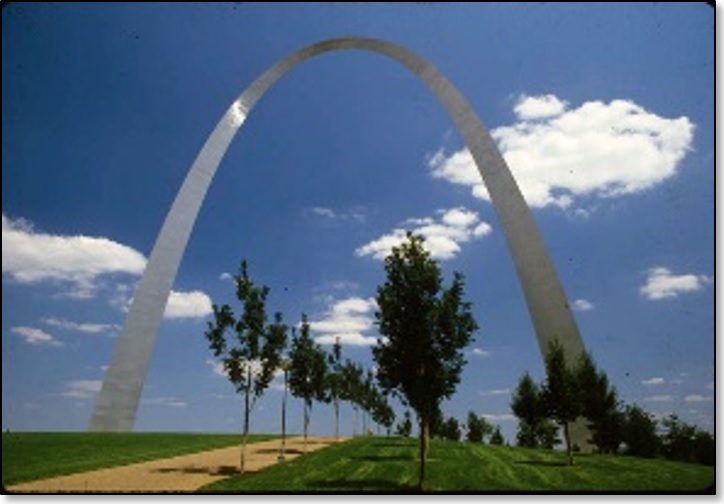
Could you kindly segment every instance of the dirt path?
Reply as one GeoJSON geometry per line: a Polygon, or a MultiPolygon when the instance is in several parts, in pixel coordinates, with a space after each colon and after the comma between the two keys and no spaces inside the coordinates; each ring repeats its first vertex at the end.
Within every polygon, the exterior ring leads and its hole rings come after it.
{"type": "MultiPolygon", "coordinates": [[[[117,467],[97,470],[19,484],[7,488],[8,492],[25,493],[55,493],[60,492],[83,493],[120,493],[139,492],[144,493],[167,492],[192,492],[202,486],[235,474],[239,468],[240,446],[234,446],[209,451],[117,467]]],[[[254,472],[271,465],[278,463],[280,440],[271,440],[247,445],[245,468],[247,472],[254,472]]],[[[287,438],[285,459],[288,461],[303,454],[303,437],[287,438]]],[[[308,441],[308,453],[334,444],[334,438],[326,438],[310,437],[308,441]]]]}

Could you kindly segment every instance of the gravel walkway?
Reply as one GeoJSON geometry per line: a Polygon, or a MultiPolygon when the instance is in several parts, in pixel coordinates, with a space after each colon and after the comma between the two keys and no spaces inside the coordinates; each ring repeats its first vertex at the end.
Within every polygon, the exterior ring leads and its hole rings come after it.
{"type": "MultiPolygon", "coordinates": [[[[192,492],[204,485],[238,473],[240,454],[240,446],[225,448],[111,468],[97,470],[19,484],[5,489],[12,493],[145,493],[192,492]]],[[[278,462],[280,439],[269,441],[247,444],[245,472],[254,472],[278,462]]],[[[290,460],[303,454],[303,436],[286,439],[286,461],[290,460]]],[[[309,437],[307,451],[312,452],[335,443],[334,438],[309,437]]]]}

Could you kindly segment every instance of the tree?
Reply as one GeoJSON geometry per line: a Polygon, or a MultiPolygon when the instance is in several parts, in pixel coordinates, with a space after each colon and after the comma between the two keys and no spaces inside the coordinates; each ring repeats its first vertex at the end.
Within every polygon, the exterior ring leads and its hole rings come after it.
{"type": "Polygon", "coordinates": [[[551,449],[560,442],[557,437],[558,427],[547,418],[544,406],[540,388],[526,372],[521,378],[511,400],[511,409],[519,420],[517,439],[518,446],[535,448],[537,447],[551,449]]]}
{"type": "Polygon", "coordinates": [[[313,401],[328,402],[330,398],[327,394],[327,359],[324,350],[311,339],[310,328],[306,314],[302,314],[302,319],[300,335],[293,331],[291,350],[289,356],[291,362],[289,373],[289,387],[292,394],[296,397],[302,398],[304,403],[304,449],[306,453],[307,445],[308,429],[313,401]]]}
{"type": "Polygon", "coordinates": [[[245,453],[250,423],[250,414],[256,400],[267,388],[281,362],[281,353],[287,342],[287,326],[283,324],[281,313],[276,313],[272,324],[267,326],[266,301],[269,291],[268,286],[258,286],[249,278],[247,262],[242,260],[239,274],[234,277],[236,285],[236,295],[242,306],[242,315],[237,319],[229,305],[218,306],[213,304],[214,321],[208,323],[205,336],[215,357],[220,359],[226,374],[238,393],[244,395],[244,415],[243,438],[240,460],[240,472],[244,472],[245,453]]]}
{"type": "Polygon", "coordinates": [[[658,454],[660,446],[660,441],[656,433],[657,429],[657,422],[645,411],[636,405],[627,407],[624,413],[623,432],[623,441],[626,446],[626,453],[630,455],[646,457],[654,457],[658,454]]]}
{"type": "Polygon", "coordinates": [[[342,380],[340,394],[341,399],[350,403],[354,411],[354,418],[353,435],[357,436],[357,425],[362,394],[362,381],[363,371],[362,366],[347,359],[341,369],[341,374],[342,380]]]}
{"type": "Polygon", "coordinates": [[[622,441],[623,416],[620,410],[616,390],[610,386],[606,374],[598,370],[593,360],[588,353],[584,353],[581,358],[576,371],[576,378],[578,382],[578,389],[582,395],[582,415],[589,420],[588,426],[592,433],[592,441],[598,448],[601,453],[615,453],[622,441]]]}
{"type": "Polygon", "coordinates": [[[491,436],[490,440],[490,444],[493,445],[503,445],[504,443],[504,439],[500,431],[500,427],[496,425],[495,430],[491,436]]]}
{"type": "Polygon", "coordinates": [[[378,367],[377,379],[383,390],[397,394],[417,413],[420,429],[420,462],[419,487],[423,490],[431,419],[438,410],[441,400],[450,397],[456,389],[465,360],[461,350],[472,341],[472,335],[478,326],[471,312],[471,304],[463,300],[464,292],[464,277],[456,271],[450,288],[442,288],[442,275],[438,264],[423,247],[423,238],[408,232],[406,240],[394,249],[385,260],[386,282],[378,288],[377,301],[380,310],[375,313],[380,333],[384,336],[372,350],[378,367]]]}
{"type": "Polygon", "coordinates": [[[440,434],[442,438],[452,441],[459,441],[461,436],[461,432],[459,423],[455,417],[449,417],[448,419],[442,422],[440,434]]]}
{"type": "Polygon", "coordinates": [[[678,416],[672,414],[662,420],[662,424],[664,431],[661,437],[661,452],[663,456],[669,459],[690,462],[695,462],[695,441],[698,429],[679,420],[678,416]]]}
{"type": "Polygon", "coordinates": [[[403,420],[399,423],[398,423],[396,431],[397,435],[404,437],[410,437],[412,429],[412,425],[411,418],[409,410],[406,410],[404,414],[403,420]]]}
{"type": "Polygon", "coordinates": [[[582,397],[577,385],[576,375],[567,365],[562,346],[557,340],[553,340],[550,344],[545,357],[546,380],[542,390],[541,396],[543,401],[543,407],[546,415],[560,425],[563,429],[569,466],[573,464],[573,455],[568,423],[574,422],[582,413],[582,397]]]}
{"type": "Polygon", "coordinates": [[[341,358],[341,344],[338,336],[335,341],[332,351],[328,358],[329,372],[327,376],[328,381],[327,386],[334,410],[335,420],[335,440],[339,441],[339,402],[343,393],[344,379],[341,358]]]}
{"type": "Polygon", "coordinates": [[[467,441],[472,442],[484,442],[485,438],[493,433],[493,426],[483,417],[476,414],[472,411],[469,410],[467,420],[467,441]]]}

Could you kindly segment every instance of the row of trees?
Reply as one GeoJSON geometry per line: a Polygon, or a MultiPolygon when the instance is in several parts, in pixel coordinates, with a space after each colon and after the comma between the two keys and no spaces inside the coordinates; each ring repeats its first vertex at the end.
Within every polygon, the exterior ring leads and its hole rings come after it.
{"type": "Polygon", "coordinates": [[[235,276],[236,294],[242,306],[241,312],[237,318],[229,305],[213,306],[213,321],[209,322],[205,336],[214,355],[222,364],[227,377],[244,399],[243,437],[239,471],[244,472],[245,453],[250,426],[250,416],[256,401],[269,386],[276,373],[282,369],[285,375],[285,383],[292,395],[303,400],[305,450],[313,402],[333,403],[335,415],[335,436],[339,437],[339,401],[349,401],[357,414],[361,409],[366,423],[367,416],[389,429],[394,422],[394,411],[376,385],[371,371],[365,373],[361,366],[348,360],[342,361],[341,346],[338,340],[329,354],[313,340],[306,314],[302,314],[300,329],[291,328],[291,343],[288,338],[289,327],[285,324],[281,313],[275,313],[272,322],[268,323],[266,301],[270,291],[268,287],[256,285],[250,278],[246,261],[242,261],[239,274],[235,276]]]}
{"type": "MultiPolygon", "coordinates": [[[[482,416],[477,415],[473,411],[469,411],[465,424],[454,417],[444,419],[438,415],[433,418],[430,427],[430,434],[432,438],[439,438],[454,441],[460,441],[464,431],[466,441],[470,442],[487,443],[493,445],[501,445],[505,444],[505,440],[502,435],[499,426],[491,424],[482,416]]],[[[408,437],[411,435],[412,425],[409,411],[406,411],[403,420],[397,425],[396,432],[399,436],[408,437]]]]}
{"type": "MultiPolygon", "coordinates": [[[[444,288],[440,267],[423,246],[423,237],[408,233],[405,241],[385,259],[386,282],[378,288],[376,300],[379,308],[375,315],[381,337],[372,351],[378,372],[374,376],[349,360],[342,362],[341,347],[337,344],[329,355],[313,341],[306,315],[302,316],[299,334],[294,327],[288,359],[284,358],[289,327],[284,324],[281,313],[276,313],[271,323],[267,321],[266,301],[270,288],[257,285],[249,278],[247,264],[242,261],[240,272],[235,278],[237,297],[242,304],[238,319],[229,305],[213,306],[214,317],[205,334],[214,356],[221,361],[229,379],[244,398],[244,428],[241,458],[242,473],[251,411],[255,402],[269,385],[276,371],[282,367],[289,378],[289,390],[304,401],[304,428],[306,437],[311,409],[314,401],[333,402],[338,435],[339,401],[350,401],[356,414],[361,410],[365,424],[367,415],[389,430],[394,422],[394,413],[387,401],[387,396],[393,395],[416,414],[420,435],[420,461],[419,488],[424,489],[426,463],[432,423],[442,418],[439,404],[455,392],[465,362],[463,350],[470,342],[478,326],[472,315],[470,303],[464,300],[464,277],[456,271],[450,287],[444,288]]],[[[402,429],[409,433],[411,429],[411,417],[407,414],[402,429]]]]}
{"type": "Polygon", "coordinates": [[[663,456],[672,459],[713,465],[715,461],[715,441],[711,434],[696,427],[683,423],[673,414],[659,422],[651,415],[636,405],[625,405],[619,400],[616,390],[610,383],[605,373],[597,368],[590,355],[584,353],[575,365],[568,366],[562,348],[555,340],[549,347],[545,360],[546,377],[543,383],[537,385],[527,373],[522,376],[512,397],[511,408],[519,420],[517,442],[519,446],[544,448],[551,449],[561,442],[558,436],[559,426],[563,431],[569,463],[573,463],[573,450],[568,433],[569,424],[583,417],[591,434],[590,442],[595,445],[600,453],[625,453],[631,455],[647,457],[663,456]]]}

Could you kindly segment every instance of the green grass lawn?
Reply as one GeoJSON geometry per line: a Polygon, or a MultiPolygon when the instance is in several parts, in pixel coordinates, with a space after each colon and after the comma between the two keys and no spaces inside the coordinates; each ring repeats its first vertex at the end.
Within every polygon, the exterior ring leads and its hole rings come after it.
{"type": "MultiPolygon", "coordinates": [[[[124,433],[2,433],[2,483],[4,487],[13,484],[56,476],[197,452],[230,446],[241,443],[241,436],[237,434],[124,433]]],[[[249,442],[268,440],[277,437],[272,435],[252,435],[249,442]]]]}
{"type": "MultiPolygon", "coordinates": [[[[566,466],[564,453],[552,451],[439,441],[433,441],[428,466],[428,490],[442,492],[542,492],[681,491],[702,491],[715,482],[715,472],[713,467],[654,459],[601,455],[578,455],[574,466],[566,466]]],[[[415,492],[418,475],[417,442],[413,439],[387,438],[358,438],[267,469],[258,473],[232,477],[204,487],[199,492],[415,492]]]]}

